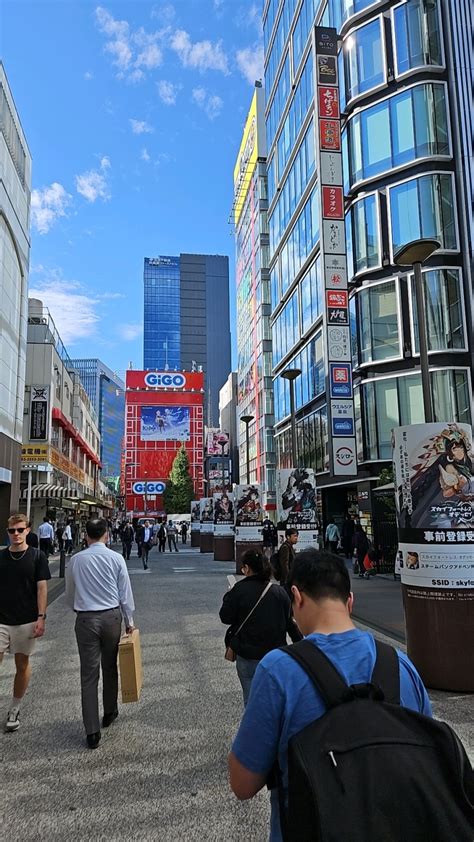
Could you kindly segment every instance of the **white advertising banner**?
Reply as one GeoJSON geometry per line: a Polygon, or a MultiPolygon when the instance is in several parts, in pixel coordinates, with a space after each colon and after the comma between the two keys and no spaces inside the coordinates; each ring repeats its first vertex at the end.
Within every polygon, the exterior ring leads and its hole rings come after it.
{"type": "Polygon", "coordinates": [[[226,491],[213,494],[214,512],[214,536],[233,537],[234,533],[234,516],[233,495],[226,491]]]}
{"type": "Polygon", "coordinates": [[[191,524],[191,531],[200,531],[200,500],[196,501],[191,501],[191,518],[190,520],[191,524]]]}
{"type": "Polygon", "coordinates": [[[213,497],[201,498],[200,503],[200,515],[201,533],[213,533],[214,531],[213,497]]]}
{"type": "Polygon", "coordinates": [[[263,509],[261,500],[262,498],[262,489],[260,485],[255,484],[235,486],[234,493],[235,515],[235,536],[238,541],[256,542],[261,541],[262,537],[263,509]]]}

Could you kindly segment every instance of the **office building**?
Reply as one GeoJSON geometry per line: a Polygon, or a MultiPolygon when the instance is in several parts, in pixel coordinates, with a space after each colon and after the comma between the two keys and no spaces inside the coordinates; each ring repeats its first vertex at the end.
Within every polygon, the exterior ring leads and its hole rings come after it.
{"type": "Polygon", "coordinates": [[[182,254],[178,257],[162,256],[144,259],[144,369],[199,371],[204,372],[205,404],[205,423],[211,426],[217,426],[219,417],[219,390],[226,381],[230,368],[229,275],[228,257],[213,255],[182,254]]]}
{"type": "Polygon", "coordinates": [[[317,470],[322,519],[343,517],[345,511],[361,512],[370,530],[373,490],[382,468],[390,467],[392,427],[424,421],[419,358],[417,318],[412,275],[395,264],[394,253],[410,240],[434,236],[442,245],[424,266],[432,389],[435,419],[472,422],[472,245],[473,241],[472,96],[472,5],[469,0],[378,2],[371,0],[302,0],[268,0],[264,12],[266,115],[276,444],[279,467],[289,466],[291,449],[288,386],[280,373],[293,366],[303,371],[295,382],[298,461],[317,470]],[[358,475],[337,477],[331,469],[332,431],[329,427],[326,385],[330,371],[325,350],[324,320],[326,271],[320,260],[321,200],[316,154],[324,126],[316,124],[321,105],[315,91],[316,24],[336,28],[339,35],[337,58],[323,61],[328,86],[339,81],[348,273],[350,296],[353,388],[358,475]]]}
{"type": "Polygon", "coordinates": [[[250,476],[247,476],[246,425],[239,422],[238,430],[239,456],[239,474],[248,482],[261,483],[264,490],[263,502],[266,507],[275,508],[275,456],[273,436],[273,395],[270,315],[271,309],[269,274],[269,245],[267,209],[266,149],[264,115],[264,95],[262,85],[257,82],[245,125],[234,171],[234,199],[232,211],[232,220],[235,226],[236,248],[237,344],[238,354],[238,417],[254,416],[249,425],[249,460],[250,476]]]}
{"type": "Polygon", "coordinates": [[[122,443],[124,434],[125,414],[125,389],[123,381],[100,360],[96,358],[87,359],[72,359],[72,364],[79,373],[83,385],[97,414],[98,420],[101,446],[100,451],[100,457],[102,465],[102,476],[105,481],[114,482],[120,475],[122,443]]]}
{"type": "Polygon", "coordinates": [[[0,361],[0,523],[4,524],[11,511],[17,509],[20,489],[21,451],[22,440],[26,354],[27,297],[30,245],[29,227],[30,218],[31,158],[2,62],[0,62],[0,361]]]}
{"type": "Polygon", "coordinates": [[[220,430],[228,432],[229,442],[230,474],[232,483],[239,484],[239,447],[238,424],[238,373],[234,371],[230,373],[226,382],[220,391],[219,404],[220,430]]]}

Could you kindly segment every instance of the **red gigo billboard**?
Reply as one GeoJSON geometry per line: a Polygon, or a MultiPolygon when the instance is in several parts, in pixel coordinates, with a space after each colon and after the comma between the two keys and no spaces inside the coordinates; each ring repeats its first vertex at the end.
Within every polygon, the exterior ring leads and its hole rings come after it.
{"type": "Polygon", "coordinates": [[[180,447],[184,445],[188,455],[195,492],[195,500],[203,497],[203,464],[204,434],[203,421],[204,377],[203,373],[182,371],[128,370],[126,375],[124,460],[124,478],[126,511],[130,516],[163,513],[163,494],[174,459],[180,447]]]}

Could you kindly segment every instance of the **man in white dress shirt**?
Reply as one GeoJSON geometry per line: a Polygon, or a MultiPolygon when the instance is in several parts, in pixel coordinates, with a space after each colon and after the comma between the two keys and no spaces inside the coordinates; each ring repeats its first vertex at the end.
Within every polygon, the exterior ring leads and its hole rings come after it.
{"type": "Polygon", "coordinates": [[[45,554],[47,559],[52,551],[54,542],[54,530],[47,515],[43,519],[43,523],[39,526],[38,531],[40,550],[45,554]]]}
{"type": "Polygon", "coordinates": [[[80,659],[82,712],[88,747],[92,749],[97,748],[101,737],[98,698],[98,686],[100,667],[102,665],[103,695],[103,712],[102,727],[108,727],[117,717],[118,679],[117,664],[118,646],[121,634],[122,614],[127,634],[133,630],[134,601],[128,571],[123,557],[106,546],[107,536],[107,522],[103,519],[89,520],[86,526],[86,536],[88,547],[72,557],[66,572],[66,599],[77,615],[75,629],[80,659]]]}

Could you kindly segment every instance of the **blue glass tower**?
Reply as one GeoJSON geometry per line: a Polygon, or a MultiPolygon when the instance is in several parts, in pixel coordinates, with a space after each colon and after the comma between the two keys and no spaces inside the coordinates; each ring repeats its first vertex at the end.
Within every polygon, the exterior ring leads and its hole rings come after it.
{"type": "Polygon", "coordinates": [[[161,256],[154,258],[145,258],[144,263],[144,368],[172,369],[181,367],[180,319],[180,257],[161,256]]]}

